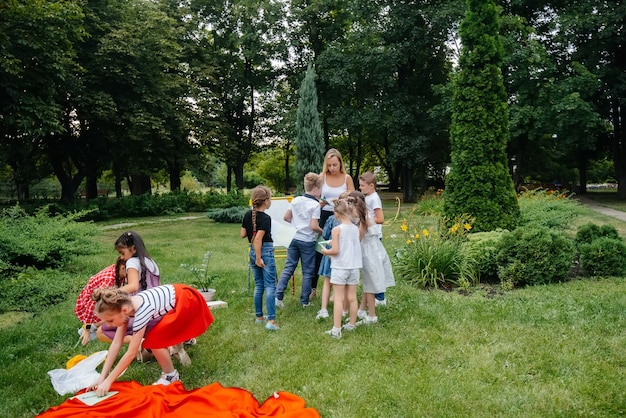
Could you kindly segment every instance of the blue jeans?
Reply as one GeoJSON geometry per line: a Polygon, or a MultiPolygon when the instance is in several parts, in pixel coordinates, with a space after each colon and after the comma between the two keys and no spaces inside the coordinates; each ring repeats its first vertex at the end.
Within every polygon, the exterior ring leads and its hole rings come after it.
{"type": "Polygon", "coordinates": [[[263,296],[265,292],[265,298],[267,313],[266,319],[275,321],[276,317],[275,297],[276,285],[276,269],[273,243],[269,242],[264,242],[261,248],[261,257],[265,265],[264,269],[255,265],[256,255],[254,248],[250,247],[250,266],[253,272],[255,281],[254,296],[255,313],[257,318],[263,317],[263,296]]]}
{"type": "Polygon", "coordinates": [[[276,291],[276,297],[281,301],[284,297],[284,292],[290,279],[294,273],[299,261],[301,260],[302,266],[302,287],[300,297],[301,304],[305,305],[309,303],[309,299],[312,287],[313,278],[318,274],[315,269],[316,249],[316,241],[308,242],[295,239],[292,240],[287,250],[287,257],[285,267],[280,276],[276,291]]]}

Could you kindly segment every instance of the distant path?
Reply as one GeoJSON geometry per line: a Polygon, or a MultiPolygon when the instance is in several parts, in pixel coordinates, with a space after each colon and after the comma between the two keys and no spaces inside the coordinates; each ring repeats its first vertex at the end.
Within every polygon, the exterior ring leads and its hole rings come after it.
{"type": "Polygon", "coordinates": [[[606,207],[601,205],[589,198],[585,196],[580,195],[576,195],[575,198],[583,205],[593,210],[603,214],[626,222],[626,212],[619,211],[611,208],[606,207]]]}
{"type": "Polygon", "coordinates": [[[115,224],[107,225],[101,227],[102,230],[125,229],[134,226],[142,224],[152,224],[157,223],[179,221],[196,219],[203,218],[206,216],[184,216],[186,217],[171,218],[167,218],[156,220],[147,221],[141,222],[131,222],[115,224]]]}

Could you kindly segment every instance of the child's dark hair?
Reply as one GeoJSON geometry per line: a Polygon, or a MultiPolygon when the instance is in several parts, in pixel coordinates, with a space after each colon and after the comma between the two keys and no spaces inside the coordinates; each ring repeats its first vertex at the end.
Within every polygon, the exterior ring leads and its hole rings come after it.
{"type": "Polygon", "coordinates": [[[125,265],[125,261],[121,256],[117,258],[115,265],[115,283],[116,287],[120,287],[124,285],[126,281],[125,277],[123,278],[122,279],[121,268],[125,265]]]}
{"type": "Polygon", "coordinates": [[[257,208],[264,202],[268,199],[271,199],[271,191],[267,186],[259,185],[253,189],[251,194],[252,208],[252,217],[253,233],[253,237],[256,233],[256,222],[257,208]]]}
{"type": "Polygon", "coordinates": [[[134,231],[127,231],[118,238],[115,243],[115,247],[118,251],[121,248],[128,248],[135,247],[135,257],[139,258],[141,267],[140,290],[147,290],[146,272],[147,268],[145,262],[145,257],[150,258],[150,256],[141,237],[134,231]]]}

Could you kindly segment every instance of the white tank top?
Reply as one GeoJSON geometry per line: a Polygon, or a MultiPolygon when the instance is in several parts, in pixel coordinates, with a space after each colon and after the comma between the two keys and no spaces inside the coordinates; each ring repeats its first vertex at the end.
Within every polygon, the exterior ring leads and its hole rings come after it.
{"type": "Polygon", "coordinates": [[[334,212],[334,200],[340,196],[343,192],[347,190],[347,182],[346,184],[347,174],[342,185],[334,187],[327,185],[326,180],[326,174],[324,174],[324,182],[322,186],[321,195],[325,199],[330,202],[321,209],[327,211],[334,212]]]}

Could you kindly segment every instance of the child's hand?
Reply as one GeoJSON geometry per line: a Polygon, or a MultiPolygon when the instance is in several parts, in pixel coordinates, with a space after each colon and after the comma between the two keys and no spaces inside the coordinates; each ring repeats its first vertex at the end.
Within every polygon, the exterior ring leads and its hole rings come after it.
{"type": "Polygon", "coordinates": [[[260,258],[255,260],[255,265],[260,268],[264,268],[265,266],[264,262],[262,258],[260,258]]]}

